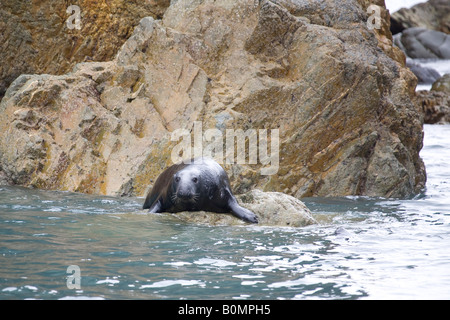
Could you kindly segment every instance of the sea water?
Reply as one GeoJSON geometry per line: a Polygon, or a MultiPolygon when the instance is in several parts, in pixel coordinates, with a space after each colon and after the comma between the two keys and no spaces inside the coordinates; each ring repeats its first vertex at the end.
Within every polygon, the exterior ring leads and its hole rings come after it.
{"type": "Polygon", "coordinates": [[[140,209],[144,199],[97,196],[65,192],[34,190],[18,187],[0,187],[0,299],[450,299],[450,125],[425,125],[424,149],[420,152],[427,166],[428,179],[426,190],[414,198],[405,200],[364,197],[316,198],[302,199],[320,223],[303,228],[267,227],[254,225],[219,227],[182,222],[170,214],[150,214],[140,209]],[[79,272],[75,272],[68,266],[76,266],[79,272]]]}

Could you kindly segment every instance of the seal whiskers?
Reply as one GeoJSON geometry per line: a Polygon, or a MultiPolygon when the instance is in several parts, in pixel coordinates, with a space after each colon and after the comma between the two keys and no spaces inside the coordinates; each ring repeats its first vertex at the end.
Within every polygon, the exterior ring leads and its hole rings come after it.
{"type": "Polygon", "coordinates": [[[173,193],[170,198],[171,198],[171,200],[175,205],[178,201],[178,198],[176,193],[173,193]]]}
{"type": "Polygon", "coordinates": [[[198,193],[194,194],[192,196],[192,202],[197,203],[200,197],[200,194],[198,193]]]}

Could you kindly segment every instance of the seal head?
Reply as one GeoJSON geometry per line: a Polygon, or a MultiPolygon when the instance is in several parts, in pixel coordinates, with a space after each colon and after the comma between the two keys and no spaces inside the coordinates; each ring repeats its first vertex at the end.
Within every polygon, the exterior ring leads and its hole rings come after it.
{"type": "Polygon", "coordinates": [[[200,158],[192,160],[189,164],[182,163],[176,164],[163,171],[157,179],[152,189],[147,196],[143,208],[150,209],[150,212],[170,212],[172,213],[184,211],[208,211],[220,213],[231,213],[242,220],[254,223],[258,222],[256,215],[251,211],[240,206],[231,191],[228,177],[224,169],[216,162],[209,158],[200,158]]]}

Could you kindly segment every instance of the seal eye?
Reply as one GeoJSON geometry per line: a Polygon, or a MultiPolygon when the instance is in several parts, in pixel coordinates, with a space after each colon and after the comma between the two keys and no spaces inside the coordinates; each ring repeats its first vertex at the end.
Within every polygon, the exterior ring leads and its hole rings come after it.
{"type": "Polygon", "coordinates": [[[195,183],[199,182],[198,181],[198,178],[196,177],[195,177],[191,180],[195,183]]]}
{"type": "Polygon", "coordinates": [[[179,182],[180,181],[180,177],[175,177],[175,182],[179,182]]]}

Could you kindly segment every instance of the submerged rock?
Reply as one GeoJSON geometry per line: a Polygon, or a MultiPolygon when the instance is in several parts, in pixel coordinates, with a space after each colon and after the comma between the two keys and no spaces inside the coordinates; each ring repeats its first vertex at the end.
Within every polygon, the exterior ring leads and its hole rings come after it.
{"type": "MultiPolygon", "coordinates": [[[[220,1],[204,0],[200,1],[173,1],[160,21],[147,16],[139,24],[111,62],[81,62],[69,73],[62,75],[22,75],[11,84],[0,105],[0,178],[9,183],[48,189],[55,189],[112,195],[144,195],[161,171],[172,163],[172,154],[180,139],[170,140],[178,129],[194,133],[196,122],[201,123],[203,133],[210,129],[224,138],[230,129],[268,130],[267,150],[260,148],[256,164],[233,161],[224,165],[235,191],[241,194],[253,189],[282,192],[296,197],[356,195],[399,197],[418,192],[425,184],[425,169],[419,154],[422,144],[422,115],[412,102],[416,80],[404,63],[401,51],[393,46],[388,27],[388,12],[381,7],[382,21],[380,29],[368,30],[367,0],[326,1],[319,6],[316,1],[220,1]],[[275,155],[271,164],[264,154],[270,147],[275,155]],[[269,175],[261,174],[261,170],[271,165],[276,169],[269,175]],[[273,130],[278,130],[278,136],[270,135],[273,130]]],[[[223,138],[214,146],[226,148],[226,142],[223,138]]],[[[218,152],[219,162],[225,163],[225,154],[218,152]]]]}
{"type": "MultiPolygon", "coordinates": [[[[264,192],[256,189],[242,195],[236,195],[238,202],[244,207],[254,212],[258,217],[258,226],[273,226],[296,227],[302,227],[317,223],[308,208],[299,200],[291,196],[278,192],[264,192]]],[[[197,212],[191,212],[186,211],[172,214],[170,214],[179,219],[186,222],[212,225],[244,225],[249,223],[247,223],[229,214],[225,214],[201,211],[197,212]]]]}

